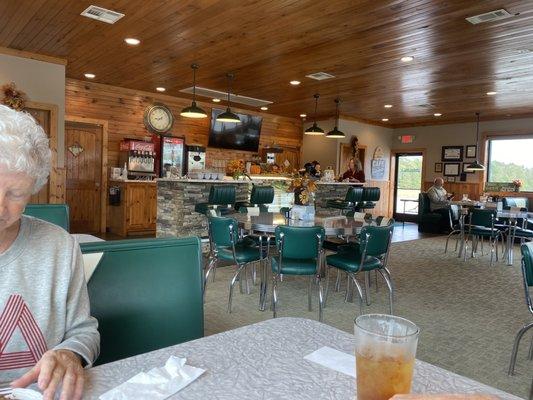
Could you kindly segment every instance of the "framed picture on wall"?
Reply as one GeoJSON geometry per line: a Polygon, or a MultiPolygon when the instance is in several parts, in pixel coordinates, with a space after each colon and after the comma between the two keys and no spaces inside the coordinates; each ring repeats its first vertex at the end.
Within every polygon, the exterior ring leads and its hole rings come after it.
{"type": "Polygon", "coordinates": [[[463,146],[442,146],[442,160],[443,162],[450,161],[462,161],[463,159],[463,146]]]}
{"type": "Polygon", "coordinates": [[[446,163],[445,162],[444,167],[443,175],[449,177],[454,177],[459,175],[460,171],[461,163],[446,163]]]}
{"type": "Polygon", "coordinates": [[[465,170],[466,166],[470,164],[471,163],[462,163],[462,173],[469,174],[474,174],[475,172],[476,171],[471,171],[465,170]]]}
{"type": "Polygon", "coordinates": [[[476,158],[477,156],[477,146],[475,145],[467,145],[466,147],[466,151],[465,158],[476,158]]]}
{"type": "Polygon", "coordinates": [[[447,177],[447,182],[454,182],[456,181],[456,177],[447,177]]]}
{"type": "Polygon", "coordinates": [[[434,170],[435,173],[442,173],[442,165],[444,164],[440,163],[435,163],[434,170]]]}

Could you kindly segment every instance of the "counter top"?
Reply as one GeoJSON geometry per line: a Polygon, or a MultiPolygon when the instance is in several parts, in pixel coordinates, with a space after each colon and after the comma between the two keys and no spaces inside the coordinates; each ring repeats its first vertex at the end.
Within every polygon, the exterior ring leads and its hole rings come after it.
{"type": "Polygon", "coordinates": [[[157,182],[157,180],[150,180],[152,181],[144,180],[133,180],[131,179],[123,180],[112,179],[108,182],[111,183],[141,183],[156,184],[157,182]]]}
{"type": "MultiPolygon", "coordinates": [[[[266,176],[264,177],[256,175],[257,176],[251,176],[252,180],[246,179],[242,180],[226,179],[221,180],[201,179],[183,179],[163,178],[157,179],[157,181],[166,182],[189,183],[221,184],[246,184],[258,182],[269,181],[290,181],[292,178],[280,177],[276,177],[266,176]]],[[[329,185],[352,186],[364,186],[364,183],[358,182],[327,182],[318,180],[314,182],[319,185],[329,185]]]]}

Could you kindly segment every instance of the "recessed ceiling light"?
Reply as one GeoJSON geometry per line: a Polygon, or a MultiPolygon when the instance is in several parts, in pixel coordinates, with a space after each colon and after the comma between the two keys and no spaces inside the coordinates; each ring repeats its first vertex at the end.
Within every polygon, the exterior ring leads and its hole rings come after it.
{"type": "Polygon", "coordinates": [[[434,113],[435,118],[436,117],[438,117],[442,116],[442,113],[434,113]]]}
{"type": "Polygon", "coordinates": [[[161,92],[165,92],[166,90],[166,88],[162,87],[156,87],[156,91],[161,92]]]}
{"type": "Polygon", "coordinates": [[[410,62],[414,60],[414,57],[412,56],[405,56],[401,58],[401,61],[404,62],[410,62]]]}
{"type": "Polygon", "coordinates": [[[495,91],[490,91],[486,93],[487,95],[492,96],[497,94],[497,92],[495,91]]]}
{"type": "Polygon", "coordinates": [[[95,74],[91,73],[85,73],[84,76],[88,79],[93,79],[97,76],[95,74]]]}
{"type": "Polygon", "coordinates": [[[212,101],[216,103],[219,103],[221,100],[218,98],[213,98],[212,101]]]}
{"type": "Polygon", "coordinates": [[[299,117],[303,118],[307,117],[307,114],[303,113],[299,115],[301,116],[299,117]]]}
{"type": "Polygon", "coordinates": [[[394,106],[390,104],[386,104],[385,103],[384,108],[391,108],[394,106]]]}
{"type": "Polygon", "coordinates": [[[297,80],[291,80],[290,83],[291,85],[296,86],[300,85],[301,82],[297,80]]]}
{"type": "Polygon", "coordinates": [[[259,108],[262,110],[265,111],[269,110],[268,109],[268,107],[264,106],[263,106],[259,108]]]}
{"type": "Polygon", "coordinates": [[[133,46],[136,46],[140,44],[140,40],[135,38],[125,38],[124,40],[126,44],[133,46]]]}
{"type": "Polygon", "coordinates": [[[382,118],[383,123],[384,122],[388,122],[390,120],[387,118],[382,118]]]}

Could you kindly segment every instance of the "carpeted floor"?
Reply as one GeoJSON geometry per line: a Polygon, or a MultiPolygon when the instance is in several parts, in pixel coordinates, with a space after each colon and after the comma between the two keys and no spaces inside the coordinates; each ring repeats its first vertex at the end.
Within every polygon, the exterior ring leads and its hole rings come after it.
{"type": "MultiPolygon", "coordinates": [[[[515,258],[515,266],[509,267],[500,261],[490,268],[488,255],[474,259],[469,258],[465,264],[454,252],[443,253],[444,241],[442,236],[393,244],[389,264],[396,287],[395,302],[395,313],[416,323],[421,329],[417,358],[522,397],[527,396],[533,375],[533,362],[526,359],[532,332],[522,340],[516,368],[516,376],[508,377],[507,372],[514,336],[524,323],[530,321],[531,317],[525,304],[519,261],[519,256],[515,258]]],[[[233,267],[222,267],[217,270],[215,281],[208,284],[205,309],[205,334],[209,335],[272,318],[271,311],[259,312],[258,307],[258,286],[253,287],[251,295],[241,294],[236,289],[232,314],[227,314],[228,283],[233,272],[233,267]]],[[[318,319],[318,305],[316,295],[314,312],[307,311],[307,278],[286,277],[280,286],[279,316],[293,316],[318,319]]],[[[344,303],[343,293],[330,291],[323,322],[348,332],[353,332],[353,320],[359,309],[358,303],[344,303]]],[[[386,286],[380,281],[378,293],[371,287],[372,305],[364,308],[364,312],[388,312],[388,300],[386,286]]]]}

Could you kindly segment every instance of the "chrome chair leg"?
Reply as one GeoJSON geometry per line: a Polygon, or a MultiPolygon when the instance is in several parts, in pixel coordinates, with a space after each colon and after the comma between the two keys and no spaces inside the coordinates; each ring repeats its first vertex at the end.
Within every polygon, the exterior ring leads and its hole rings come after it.
{"type": "Polygon", "coordinates": [[[272,282],[272,304],[273,318],[276,318],[277,316],[277,299],[278,301],[277,294],[277,278],[275,275],[272,282]]]}
{"type": "Polygon", "coordinates": [[[375,278],[376,292],[377,294],[379,291],[378,278],[378,274],[376,271],[374,274],[375,278]]]}
{"type": "Polygon", "coordinates": [[[310,275],[308,281],[308,311],[312,311],[312,291],[313,281],[315,277],[316,276],[310,275]]]}
{"type": "Polygon", "coordinates": [[[354,284],[354,285],[356,288],[358,293],[360,309],[360,315],[364,314],[363,313],[363,293],[362,288],[360,284],[356,279],[355,275],[351,273],[348,273],[349,279],[350,277],[354,284]]]}
{"type": "Polygon", "coordinates": [[[268,273],[267,269],[269,265],[268,260],[262,260],[264,261],[260,264],[261,266],[261,270],[260,293],[260,305],[259,307],[260,311],[265,311],[266,307],[267,293],[268,273]]]}
{"type": "MultiPolygon", "coordinates": [[[[256,266],[257,262],[254,262],[251,267],[252,269],[252,282],[253,286],[256,286],[257,284],[257,268],[256,266]]],[[[257,261],[260,263],[261,263],[261,261],[257,261]]]]}
{"type": "Polygon", "coordinates": [[[337,270],[337,274],[336,283],[334,289],[335,293],[336,292],[340,291],[341,273],[341,272],[338,268],[337,270]]]}
{"type": "Polygon", "coordinates": [[[319,321],[323,323],[323,311],[325,303],[325,299],[324,297],[322,284],[320,275],[317,275],[316,279],[317,279],[318,292],[319,304],[319,321]]]}
{"type": "Polygon", "coordinates": [[[346,289],[345,302],[353,302],[353,291],[350,277],[347,274],[346,276],[347,280],[346,285],[346,289]]]}
{"type": "Polygon", "coordinates": [[[364,275],[365,285],[365,296],[366,304],[368,307],[371,303],[370,302],[370,294],[369,275],[369,271],[365,271],[364,275]]]}
{"type": "Polygon", "coordinates": [[[383,269],[378,269],[378,271],[382,276],[388,288],[389,292],[390,313],[392,316],[393,314],[393,295],[394,293],[392,280],[387,270],[383,269]]]}
{"type": "Polygon", "coordinates": [[[228,305],[228,312],[231,313],[232,311],[233,290],[233,288],[236,282],[237,278],[239,278],[239,282],[241,283],[241,289],[242,287],[242,276],[240,277],[242,271],[245,266],[245,264],[238,266],[238,268],[230,282],[228,305]]]}
{"type": "Polygon", "coordinates": [[[329,290],[330,270],[330,268],[326,263],[325,268],[325,282],[324,295],[323,306],[326,307],[329,290]]]}
{"type": "Polygon", "coordinates": [[[533,337],[532,335],[531,342],[529,350],[529,354],[528,356],[529,360],[533,360],[533,337]]]}
{"type": "Polygon", "coordinates": [[[533,322],[527,325],[526,325],[519,330],[515,338],[509,367],[508,374],[510,376],[514,375],[514,371],[516,362],[517,354],[520,341],[525,333],[531,328],[533,327],[533,322]]]}
{"type": "Polygon", "coordinates": [[[212,271],[213,275],[214,275],[216,267],[216,261],[218,261],[214,258],[210,260],[206,268],[203,285],[203,292],[205,296],[205,294],[206,288],[209,276],[211,273],[212,271]]]}

